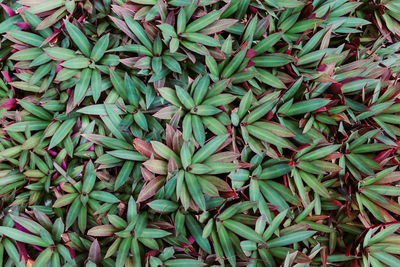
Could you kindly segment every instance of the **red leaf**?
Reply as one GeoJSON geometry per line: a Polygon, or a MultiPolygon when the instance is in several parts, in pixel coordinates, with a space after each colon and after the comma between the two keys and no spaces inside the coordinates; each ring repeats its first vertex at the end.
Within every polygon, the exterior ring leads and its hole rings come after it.
{"type": "Polygon", "coordinates": [[[12,99],[9,99],[3,102],[0,106],[0,108],[4,108],[8,110],[10,110],[16,107],[17,100],[14,98],[10,98],[12,99]]]}
{"type": "Polygon", "coordinates": [[[136,202],[142,202],[150,198],[155,195],[158,190],[163,186],[165,179],[165,177],[161,176],[159,176],[144,185],[140,192],[136,202]]]}
{"type": "Polygon", "coordinates": [[[252,49],[248,49],[246,53],[245,58],[249,58],[250,59],[254,57],[257,53],[256,51],[252,49]]]}
{"type": "Polygon", "coordinates": [[[156,154],[151,145],[151,144],[148,143],[138,138],[136,138],[133,140],[133,144],[136,150],[140,153],[146,157],[150,159],[152,155],[154,155],[156,154]]]}

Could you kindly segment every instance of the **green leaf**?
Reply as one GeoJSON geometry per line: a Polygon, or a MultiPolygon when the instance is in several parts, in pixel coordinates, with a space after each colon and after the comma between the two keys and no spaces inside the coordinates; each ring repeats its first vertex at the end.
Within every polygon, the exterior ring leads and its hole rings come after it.
{"type": "Polygon", "coordinates": [[[73,193],[71,194],[66,194],[56,200],[53,205],[54,208],[59,208],[70,204],[74,201],[77,196],[78,198],[78,193],[73,193]]]}
{"type": "Polygon", "coordinates": [[[267,246],[270,248],[281,247],[293,244],[299,242],[303,241],[312,236],[317,232],[315,231],[300,231],[302,232],[297,232],[293,233],[271,240],[267,242],[267,246]]]}
{"type": "Polygon", "coordinates": [[[239,105],[238,115],[241,120],[246,114],[247,113],[248,113],[250,107],[253,99],[253,95],[251,90],[249,90],[243,97],[239,105]]]}
{"type": "Polygon", "coordinates": [[[35,47],[40,47],[41,45],[45,40],[44,38],[40,36],[30,32],[18,31],[9,31],[7,33],[16,39],[25,43],[31,45],[35,47]]]}
{"type": "Polygon", "coordinates": [[[279,226],[282,222],[286,216],[288,212],[288,210],[284,210],[277,215],[275,217],[270,224],[266,230],[263,235],[263,238],[267,241],[272,237],[273,233],[277,230],[279,226]]]}
{"type": "Polygon", "coordinates": [[[240,51],[239,51],[224,69],[222,73],[222,77],[228,78],[233,74],[234,74],[237,69],[242,62],[245,57],[247,50],[248,49],[244,49],[240,51]]]}
{"type": "Polygon", "coordinates": [[[204,161],[210,156],[225,142],[228,137],[227,133],[226,135],[221,135],[217,136],[211,140],[203,147],[195,153],[192,159],[192,163],[200,163],[204,161]]]}
{"type": "MultiPolygon", "coordinates": [[[[167,36],[175,37],[176,39],[177,35],[174,28],[169,24],[166,23],[164,24],[157,25],[157,26],[163,33],[164,34],[167,36]]],[[[171,51],[172,53],[176,51],[171,51]]]]}
{"type": "Polygon", "coordinates": [[[35,29],[40,32],[50,27],[55,24],[67,14],[67,9],[66,7],[62,7],[58,9],[49,16],[48,16],[42,21],[37,25],[35,29]]]}
{"type": "Polygon", "coordinates": [[[395,196],[400,196],[400,188],[396,186],[382,185],[368,185],[370,186],[366,186],[366,188],[370,189],[382,195],[395,196]]]}
{"type": "MultiPolygon", "coordinates": [[[[193,94],[193,99],[195,103],[195,105],[200,105],[202,102],[206,105],[203,101],[203,100],[207,93],[210,83],[210,79],[208,75],[206,75],[200,79],[195,88],[193,94]]],[[[220,105],[222,105],[221,103],[220,105]]]]}
{"type": "Polygon", "coordinates": [[[16,229],[4,226],[0,226],[0,234],[1,234],[8,237],[12,239],[23,243],[35,245],[43,247],[48,247],[46,246],[51,245],[47,242],[46,242],[41,238],[37,236],[26,233],[16,229]]]}
{"type": "Polygon", "coordinates": [[[171,201],[167,200],[163,200],[159,199],[160,200],[153,200],[152,202],[148,203],[148,206],[154,210],[161,213],[167,213],[174,212],[178,207],[179,206],[175,203],[171,201]]]}
{"type": "Polygon", "coordinates": [[[76,45],[79,50],[87,57],[89,57],[91,52],[92,47],[91,46],[87,38],[84,33],[81,32],[76,26],[65,20],[64,19],[65,26],[72,40],[76,45]]]}
{"type": "Polygon", "coordinates": [[[204,146],[206,136],[205,135],[205,130],[202,121],[200,117],[196,115],[192,115],[192,120],[191,118],[192,123],[192,127],[194,136],[196,140],[200,145],[200,146],[204,146]]]}
{"type": "Polygon", "coordinates": [[[179,167],[180,163],[180,159],[176,153],[163,143],[156,141],[151,141],[151,144],[155,152],[160,156],[167,160],[168,160],[172,157],[175,159],[179,167]]]}
{"type": "Polygon", "coordinates": [[[236,266],[236,257],[232,243],[231,238],[230,240],[229,234],[225,227],[219,222],[217,225],[217,229],[218,237],[220,241],[221,245],[225,255],[229,262],[232,266],[236,266]]]}
{"type": "Polygon", "coordinates": [[[48,56],[49,56],[56,59],[63,60],[69,60],[74,58],[77,57],[77,54],[72,50],[60,47],[51,47],[49,48],[45,48],[44,50],[48,56]]]}
{"type": "Polygon", "coordinates": [[[136,21],[132,18],[126,15],[124,15],[124,19],[130,29],[136,36],[145,47],[151,51],[152,49],[152,44],[147,35],[145,31],[141,25],[136,21]]]}
{"type": "Polygon", "coordinates": [[[72,118],[63,122],[59,128],[57,130],[53,136],[51,140],[49,145],[49,149],[50,149],[56,146],[62,141],[63,141],[66,136],[68,135],[75,124],[76,122],[76,118],[72,118]]]}
{"type": "Polygon", "coordinates": [[[185,180],[188,190],[190,193],[193,199],[200,208],[200,209],[205,210],[206,210],[206,205],[203,193],[201,190],[201,188],[196,176],[188,172],[185,172],[185,180]]]}
{"type": "Polygon", "coordinates": [[[90,63],[89,59],[84,57],[75,57],[73,58],[65,61],[60,65],[66,68],[73,69],[83,69],[88,68],[88,67],[90,63]]]}
{"type": "Polygon", "coordinates": [[[368,245],[369,246],[370,246],[381,241],[387,237],[391,235],[399,229],[400,225],[399,223],[395,223],[397,224],[390,225],[376,234],[369,240],[368,245]]]}
{"type": "Polygon", "coordinates": [[[208,253],[211,253],[211,247],[209,242],[208,239],[202,237],[202,228],[200,225],[192,215],[187,215],[185,218],[186,225],[190,233],[196,241],[199,246],[205,251],[208,253]]]}
{"type": "Polygon", "coordinates": [[[86,94],[90,83],[90,81],[92,74],[92,70],[88,68],[86,68],[81,72],[81,76],[79,82],[76,84],[74,92],[74,103],[77,104],[82,101],[86,94]]]}
{"type": "Polygon", "coordinates": [[[89,194],[90,198],[104,202],[111,203],[119,203],[120,201],[116,196],[108,192],[102,191],[93,191],[89,194]]]}
{"type": "Polygon", "coordinates": [[[111,151],[107,151],[107,154],[109,154],[113,156],[114,157],[126,160],[133,161],[145,161],[147,158],[141,154],[135,151],[129,150],[113,150],[111,151]]]}
{"type": "Polygon", "coordinates": [[[33,85],[26,82],[18,81],[14,82],[11,82],[10,85],[19,89],[30,92],[38,92],[42,89],[39,86],[33,85]]]}
{"type": "Polygon", "coordinates": [[[329,199],[330,197],[330,195],[328,191],[324,185],[313,175],[311,174],[300,170],[299,172],[302,178],[307,185],[311,187],[315,192],[324,197],[329,199]]]}
{"type": "Polygon", "coordinates": [[[45,228],[38,223],[34,221],[23,217],[12,215],[11,214],[11,218],[12,218],[14,222],[16,222],[25,228],[29,231],[33,233],[33,234],[40,235],[41,231],[46,231],[45,228]]]}
{"type": "Polygon", "coordinates": [[[258,120],[264,116],[274,107],[278,100],[271,100],[261,105],[250,112],[247,118],[247,123],[250,124],[257,121],[258,120]]]}
{"type": "Polygon", "coordinates": [[[382,213],[382,209],[381,209],[371,201],[364,196],[363,195],[359,195],[360,200],[361,202],[360,204],[368,209],[368,211],[370,211],[373,216],[381,222],[386,222],[386,220],[384,214],[382,213]]]}
{"type": "Polygon", "coordinates": [[[282,32],[276,32],[278,33],[274,33],[268,36],[262,40],[256,45],[252,48],[258,53],[256,55],[262,54],[270,49],[282,38],[283,34],[282,32]]]}
{"type": "Polygon", "coordinates": [[[164,56],[163,55],[162,60],[164,64],[164,65],[172,71],[178,73],[182,73],[181,67],[178,61],[172,57],[170,56],[164,56]]]}
{"type": "Polygon", "coordinates": [[[68,210],[68,211],[65,223],[65,229],[67,229],[75,222],[82,207],[82,204],[79,197],[78,197],[76,198],[75,198],[68,210]]]}
{"type": "Polygon", "coordinates": [[[147,120],[144,114],[140,111],[140,110],[136,112],[133,117],[138,126],[144,130],[144,131],[148,131],[148,125],[147,120]]]}
{"type": "Polygon", "coordinates": [[[171,234],[171,233],[160,229],[150,228],[144,228],[142,232],[139,237],[144,238],[152,238],[150,239],[157,238],[162,238],[171,234]]]}
{"type": "Polygon", "coordinates": [[[90,88],[92,92],[93,98],[95,102],[96,103],[100,97],[101,92],[102,88],[102,84],[101,75],[99,71],[95,69],[96,70],[92,70],[91,83],[90,88]]]}
{"type": "Polygon", "coordinates": [[[158,88],[158,90],[162,97],[169,102],[178,107],[182,106],[182,105],[179,99],[176,94],[175,90],[172,89],[167,87],[161,87],[163,88],[158,88]]]}
{"type": "Polygon", "coordinates": [[[271,179],[283,176],[284,175],[291,171],[293,168],[294,167],[288,164],[277,164],[266,168],[264,168],[259,177],[261,179],[271,179]]]}
{"type": "Polygon", "coordinates": [[[219,47],[220,45],[220,43],[213,38],[210,37],[206,35],[199,33],[183,33],[180,35],[189,41],[201,44],[208,46],[215,47],[219,47]]]}
{"type": "Polygon", "coordinates": [[[82,188],[82,192],[88,193],[92,190],[96,180],[96,172],[93,165],[92,161],[89,161],[86,166],[84,175],[84,179],[82,188]]]}
{"type": "Polygon", "coordinates": [[[53,254],[53,252],[52,248],[49,247],[40,253],[40,254],[36,259],[34,262],[33,267],[39,267],[46,266],[46,265],[50,260],[53,254]]]}
{"type": "Polygon", "coordinates": [[[223,221],[223,224],[226,228],[240,236],[246,239],[254,241],[254,242],[263,243],[264,241],[253,229],[239,222],[230,219],[223,221]]]}
{"type": "Polygon", "coordinates": [[[39,48],[26,48],[28,49],[21,50],[13,54],[8,59],[20,61],[23,60],[32,60],[39,56],[43,54],[43,51],[39,48]]]}
{"type": "Polygon", "coordinates": [[[120,229],[125,229],[127,226],[127,222],[121,218],[116,215],[110,215],[110,213],[107,217],[110,222],[115,228],[120,229]]]}
{"type": "Polygon", "coordinates": [[[399,266],[400,264],[400,260],[396,257],[388,253],[380,251],[378,252],[379,251],[370,253],[371,255],[383,263],[389,266],[399,266]]]}
{"type": "Polygon", "coordinates": [[[176,86],[176,94],[182,104],[188,109],[194,108],[195,104],[192,97],[191,97],[187,91],[179,86],[176,86]]]}
{"type": "Polygon", "coordinates": [[[206,264],[202,262],[196,260],[190,259],[171,259],[164,262],[165,266],[169,267],[185,267],[190,266],[197,267],[206,266],[206,264]]]}
{"type": "Polygon", "coordinates": [[[220,16],[222,12],[220,11],[213,11],[201,17],[192,22],[188,25],[187,26],[185,32],[191,33],[200,31],[201,30],[218,19],[220,16]]]}
{"type": "Polygon", "coordinates": [[[283,66],[291,62],[292,60],[283,55],[273,54],[274,55],[262,56],[252,58],[252,60],[255,64],[255,66],[264,67],[278,67],[283,66]]]}
{"type": "Polygon", "coordinates": [[[34,115],[44,120],[50,121],[53,117],[49,112],[42,108],[33,104],[33,103],[26,101],[22,100],[18,100],[18,103],[25,109],[34,115]]]}
{"type": "Polygon", "coordinates": [[[224,31],[225,30],[232,26],[239,21],[235,19],[219,19],[217,20],[200,31],[200,33],[204,34],[209,35],[224,31]]]}
{"type": "Polygon", "coordinates": [[[280,147],[289,147],[289,145],[286,140],[273,134],[273,133],[266,131],[263,129],[252,125],[248,125],[247,128],[250,134],[259,139],[277,146],[280,147]]]}
{"type": "Polygon", "coordinates": [[[93,48],[91,53],[90,58],[94,60],[96,62],[102,58],[104,54],[108,47],[109,41],[109,34],[107,34],[99,39],[93,48]]]}
{"type": "Polygon", "coordinates": [[[114,226],[110,224],[105,224],[107,225],[102,225],[96,226],[88,230],[87,236],[88,235],[98,237],[103,237],[110,236],[114,235],[112,234],[117,231],[114,226]]]}
{"type": "Polygon", "coordinates": [[[118,190],[128,179],[133,168],[135,163],[132,161],[126,161],[123,165],[115,181],[114,187],[114,191],[118,190]]]}
{"type": "Polygon", "coordinates": [[[313,29],[318,27],[318,26],[324,22],[324,20],[320,19],[308,19],[310,20],[305,20],[297,22],[296,23],[293,27],[291,27],[289,31],[286,32],[288,33],[300,33],[304,32],[309,29],[313,29]]]}
{"type": "Polygon", "coordinates": [[[306,153],[306,154],[299,157],[300,160],[311,161],[315,160],[320,159],[334,152],[338,149],[339,149],[341,145],[329,145],[331,146],[326,146],[322,148],[315,150],[311,152],[306,153]]]}
{"type": "Polygon", "coordinates": [[[181,9],[178,15],[177,20],[177,33],[179,34],[185,31],[187,20],[186,21],[186,16],[185,9],[181,9]]]}
{"type": "Polygon", "coordinates": [[[295,103],[291,106],[288,112],[286,112],[286,115],[291,116],[293,116],[310,112],[314,111],[325,106],[330,103],[330,99],[323,99],[315,98],[313,99],[312,99],[295,103]]]}
{"type": "Polygon", "coordinates": [[[39,4],[32,5],[27,11],[33,14],[41,13],[47,11],[60,7],[65,4],[65,1],[61,0],[52,0],[50,1],[42,1],[37,3],[39,4]]]}
{"type": "Polygon", "coordinates": [[[124,238],[121,243],[119,247],[115,264],[117,265],[115,266],[123,266],[125,265],[125,261],[128,255],[130,246],[131,246],[131,238],[124,238]]]}
{"type": "Polygon", "coordinates": [[[110,70],[110,76],[112,84],[119,95],[125,100],[127,100],[127,93],[125,89],[125,84],[124,80],[120,77],[116,71],[112,70],[110,70]]]}
{"type": "Polygon", "coordinates": [[[286,85],[278,78],[272,74],[268,71],[263,69],[257,69],[257,70],[259,73],[260,74],[256,76],[259,80],[266,84],[279,89],[283,89],[286,88],[286,85]]]}
{"type": "Polygon", "coordinates": [[[374,173],[372,169],[364,162],[363,158],[362,158],[357,154],[346,154],[345,156],[350,162],[352,164],[359,170],[364,173],[368,175],[373,175],[374,173]]]}

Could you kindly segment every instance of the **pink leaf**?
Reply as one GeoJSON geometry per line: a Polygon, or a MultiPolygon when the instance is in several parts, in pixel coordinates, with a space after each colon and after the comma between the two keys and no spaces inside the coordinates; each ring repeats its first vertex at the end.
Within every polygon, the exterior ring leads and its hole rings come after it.
{"type": "Polygon", "coordinates": [[[15,107],[16,107],[17,100],[14,98],[10,98],[12,99],[9,99],[3,102],[0,106],[0,108],[4,108],[8,110],[10,110],[14,108],[15,107]]]}
{"type": "Polygon", "coordinates": [[[29,28],[29,24],[25,22],[21,22],[19,23],[15,23],[15,25],[16,25],[22,29],[24,30],[28,30],[29,28]]]}
{"type": "Polygon", "coordinates": [[[8,15],[10,17],[16,16],[15,15],[15,13],[11,8],[4,4],[0,3],[0,4],[8,15]]]}
{"type": "Polygon", "coordinates": [[[12,82],[10,77],[8,73],[9,72],[3,71],[1,71],[1,72],[3,76],[9,84],[10,83],[12,82]]]}

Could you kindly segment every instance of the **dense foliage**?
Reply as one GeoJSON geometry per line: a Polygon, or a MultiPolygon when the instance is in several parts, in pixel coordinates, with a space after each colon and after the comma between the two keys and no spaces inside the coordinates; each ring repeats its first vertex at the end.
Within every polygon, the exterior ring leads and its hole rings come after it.
{"type": "Polygon", "coordinates": [[[398,75],[400,68],[400,2],[395,0],[64,0],[2,0],[0,16],[0,99],[1,125],[0,136],[0,266],[151,266],[377,266],[400,266],[400,175],[399,166],[400,109],[398,75]]]}

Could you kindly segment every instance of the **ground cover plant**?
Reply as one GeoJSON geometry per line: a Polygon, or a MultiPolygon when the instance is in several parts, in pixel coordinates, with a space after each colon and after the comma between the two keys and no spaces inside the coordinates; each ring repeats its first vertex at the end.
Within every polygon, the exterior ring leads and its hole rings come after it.
{"type": "Polygon", "coordinates": [[[395,0],[45,0],[3,0],[0,4],[0,114],[0,266],[119,266],[285,266],[400,266],[400,173],[399,166],[400,108],[398,74],[400,70],[400,2],[395,0]]]}

